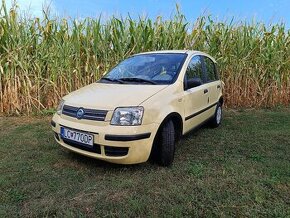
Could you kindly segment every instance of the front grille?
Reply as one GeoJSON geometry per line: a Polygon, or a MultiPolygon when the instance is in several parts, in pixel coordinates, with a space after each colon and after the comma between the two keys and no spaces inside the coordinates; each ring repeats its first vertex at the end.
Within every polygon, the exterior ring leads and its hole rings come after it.
{"type": "MultiPolygon", "coordinates": [[[[99,121],[105,121],[105,117],[106,117],[108,111],[106,110],[102,110],[90,109],[82,108],[84,111],[85,112],[82,118],[83,119],[99,121]]],[[[72,117],[77,117],[76,115],[79,108],[77,107],[70,106],[68,105],[64,105],[63,108],[62,113],[65,115],[72,117]]]]}
{"type": "Polygon", "coordinates": [[[128,153],[129,148],[127,147],[119,147],[105,146],[105,155],[108,156],[126,156],[128,153]]]}
{"type": "Polygon", "coordinates": [[[64,139],[62,139],[64,143],[76,148],[87,151],[99,154],[101,154],[101,150],[100,145],[96,144],[92,145],[94,146],[85,145],[87,144],[82,144],[68,140],[63,138],[64,139]]]}

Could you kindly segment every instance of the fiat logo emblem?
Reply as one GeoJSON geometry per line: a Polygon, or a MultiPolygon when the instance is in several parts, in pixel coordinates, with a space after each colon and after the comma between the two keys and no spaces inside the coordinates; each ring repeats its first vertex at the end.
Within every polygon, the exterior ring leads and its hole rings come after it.
{"type": "Polygon", "coordinates": [[[82,119],[85,113],[84,109],[80,108],[79,108],[76,114],[77,119],[82,119]]]}

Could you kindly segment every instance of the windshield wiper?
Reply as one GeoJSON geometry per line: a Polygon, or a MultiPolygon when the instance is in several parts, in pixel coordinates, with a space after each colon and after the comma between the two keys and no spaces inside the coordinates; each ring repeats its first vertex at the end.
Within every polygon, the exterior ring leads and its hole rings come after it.
{"type": "Polygon", "coordinates": [[[143,82],[151,84],[155,84],[153,85],[157,84],[156,82],[149,80],[141,78],[135,77],[126,77],[124,78],[120,78],[119,80],[123,81],[127,81],[131,82],[129,81],[136,82],[143,82]]]}
{"type": "Polygon", "coordinates": [[[101,78],[101,80],[104,80],[112,82],[117,82],[122,84],[125,83],[121,80],[117,79],[113,79],[105,77],[101,78]]]}

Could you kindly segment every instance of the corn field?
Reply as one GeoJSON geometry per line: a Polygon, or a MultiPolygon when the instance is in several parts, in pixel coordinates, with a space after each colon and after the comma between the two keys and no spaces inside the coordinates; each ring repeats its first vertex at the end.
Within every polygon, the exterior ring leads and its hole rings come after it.
{"type": "Polygon", "coordinates": [[[0,114],[28,114],[48,110],[55,107],[62,96],[70,92],[97,80],[107,71],[121,60],[133,54],[145,51],[175,49],[201,50],[210,54],[217,60],[221,77],[225,84],[225,103],[227,107],[235,108],[240,107],[271,107],[281,105],[289,106],[290,100],[290,31],[283,23],[267,25],[257,22],[222,22],[213,20],[210,16],[201,16],[193,23],[189,23],[178,9],[169,21],[158,17],[154,20],[147,18],[132,19],[130,16],[118,19],[114,17],[107,20],[88,18],[79,20],[75,19],[67,19],[50,16],[44,11],[43,18],[31,18],[19,15],[17,8],[7,9],[2,1],[0,17],[0,114]]]}

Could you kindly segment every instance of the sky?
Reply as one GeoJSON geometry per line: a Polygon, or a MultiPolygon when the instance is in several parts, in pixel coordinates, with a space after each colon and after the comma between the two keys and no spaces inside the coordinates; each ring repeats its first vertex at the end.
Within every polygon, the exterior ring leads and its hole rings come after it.
{"type": "MultiPolygon", "coordinates": [[[[220,20],[229,20],[233,17],[237,20],[245,20],[249,22],[253,20],[258,21],[262,21],[268,24],[272,22],[285,22],[288,28],[290,25],[290,0],[207,0],[18,0],[17,3],[20,9],[20,10],[27,11],[27,9],[32,16],[42,16],[42,7],[49,5],[53,14],[56,14],[60,16],[76,18],[93,17],[99,17],[100,13],[104,19],[114,16],[125,16],[129,13],[131,17],[136,18],[139,16],[146,16],[152,18],[159,16],[169,19],[175,11],[176,3],[180,6],[180,10],[185,16],[188,21],[193,21],[199,16],[203,14],[210,15],[214,18],[220,20]]],[[[11,0],[5,0],[9,8],[11,5],[11,0]]]]}

